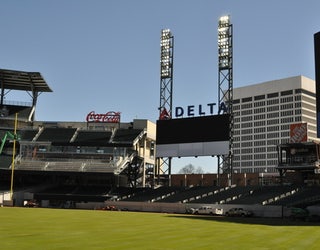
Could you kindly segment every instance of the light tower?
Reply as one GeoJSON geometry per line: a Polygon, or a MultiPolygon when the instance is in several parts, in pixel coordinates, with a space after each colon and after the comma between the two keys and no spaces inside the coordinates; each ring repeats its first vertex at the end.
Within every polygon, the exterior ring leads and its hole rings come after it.
{"type": "MultiPolygon", "coordinates": [[[[160,97],[159,116],[159,120],[168,119],[172,119],[172,101],[173,79],[173,53],[174,37],[169,29],[163,29],[161,32],[160,46],[161,50],[160,59],[160,97]]],[[[171,157],[167,158],[158,158],[157,160],[156,169],[155,173],[157,177],[158,184],[161,182],[160,177],[169,177],[165,181],[171,187],[171,180],[170,182],[171,174],[171,157]]]]}
{"type": "Polygon", "coordinates": [[[314,34],[314,47],[315,67],[315,73],[316,91],[316,102],[317,122],[317,137],[320,138],[320,32],[318,32],[314,34]]]}
{"type": "Polygon", "coordinates": [[[219,69],[218,80],[219,89],[218,93],[219,105],[219,109],[218,113],[230,114],[229,131],[229,154],[227,155],[218,156],[218,186],[220,183],[220,171],[228,174],[228,181],[230,186],[232,183],[232,176],[233,168],[232,170],[233,158],[233,133],[234,129],[233,108],[233,39],[233,34],[232,25],[230,21],[230,16],[223,16],[219,18],[218,27],[218,71],[219,69]]]}

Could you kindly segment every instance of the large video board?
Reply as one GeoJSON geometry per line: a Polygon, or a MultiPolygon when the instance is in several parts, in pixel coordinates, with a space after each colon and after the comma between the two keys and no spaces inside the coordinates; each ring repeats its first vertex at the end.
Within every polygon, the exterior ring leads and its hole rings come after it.
{"type": "Polygon", "coordinates": [[[175,157],[198,156],[205,156],[224,155],[228,154],[229,148],[229,117],[228,113],[223,115],[218,115],[187,118],[164,120],[157,120],[156,153],[156,157],[175,157]]]}

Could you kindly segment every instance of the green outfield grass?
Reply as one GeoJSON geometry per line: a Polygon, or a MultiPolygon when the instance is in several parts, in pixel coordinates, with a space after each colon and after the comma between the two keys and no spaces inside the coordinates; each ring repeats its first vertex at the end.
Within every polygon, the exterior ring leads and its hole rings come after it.
{"type": "Polygon", "coordinates": [[[256,218],[232,218],[154,213],[147,213],[112,211],[47,209],[37,208],[19,208],[1,207],[0,212],[0,249],[8,250],[31,249],[114,249],[244,249],[248,250],[255,249],[320,249],[320,223],[311,223],[278,219],[256,218]]]}

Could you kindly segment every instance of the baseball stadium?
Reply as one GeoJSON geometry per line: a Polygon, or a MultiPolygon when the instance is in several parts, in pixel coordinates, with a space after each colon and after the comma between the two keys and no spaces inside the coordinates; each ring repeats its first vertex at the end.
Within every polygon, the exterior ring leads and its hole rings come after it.
{"type": "MultiPolygon", "coordinates": [[[[308,120],[300,119],[298,123],[287,124],[286,140],[282,140],[271,149],[276,156],[277,163],[272,165],[274,171],[256,171],[242,169],[236,163],[243,158],[237,156],[237,97],[232,85],[232,26],[227,16],[219,20],[219,113],[185,118],[173,118],[172,98],[173,36],[169,29],[161,30],[161,56],[159,120],[155,123],[146,119],[135,119],[131,122],[121,122],[121,112],[116,111],[90,112],[84,116],[85,122],[52,122],[35,120],[37,101],[41,94],[47,95],[53,92],[40,72],[30,72],[0,68],[1,99],[0,104],[0,191],[0,203],[4,206],[37,206],[47,208],[104,209],[182,213],[203,213],[207,214],[276,217],[290,216],[293,208],[315,207],[320,203],[319,168],[320,146],[315,137],[314,128],[315,119],[308,120]],[[188,156],[218,156],[218,174],[171,174],[171,158],[188,156]],[[32,99],[30,103],[24,103],[6,98],[7,92],[26,92],[32,99]]],[[[320,62],[320,38],[318,32],[315,36],[315,54],[320,62]]],[[[280,96],[289,95],[291,90],[279,90],[280,96]]],[[[313,102],[318,102],[318,91],[313,92],[313,102]]],[[[317,74],[315,89],[320,85],[320,74],[317,74]]],[[[295,89],[302,96],[311,92],[295,89]]],[[[262,98],[273,98],[278,95],[271,93],[262,98]]],[[[248,98],[238,98],[243,102],[248,102],[248,98]]],[[[315,104],[312,108],[315,114],[315,104]]],[[[262,99],[261,94],[257,100],[262,99]]]]}

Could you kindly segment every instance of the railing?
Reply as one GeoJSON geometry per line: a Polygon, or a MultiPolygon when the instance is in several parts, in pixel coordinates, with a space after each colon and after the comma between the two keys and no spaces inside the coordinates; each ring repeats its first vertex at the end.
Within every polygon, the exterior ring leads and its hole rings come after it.
{"type": "Polygon", "coordinates": [[[2,102],[6,105],[8,105],[21,106],[32,107],[32,102],[26,102],[18,101],[14,101],[4,100],[4,102],[2,102]]]}
{"type": "Polygon", "coordinates": [[[136,156],[136,152],[134,152],[130,155],[127,155],[123,160],[119,161],[116,165],[116,169],[114,173],[116,174],[120,174],[127,166],[128,163],[132,162],[135,156],[136,156]]]}
{"type": "Polygon", "coordinates": [[[83,163],[81,172],[82,171],[85,172],[110,172],[110,173],[114,172],[116,168],[114,166],[113,162],[109,162],[109,164],[96,162],[85,162],[87,163],[83,163]]]}
{"type": "Polygon", "coordinates": [[[71,159],[73,160],[59,159],[44,159],[38,160],[30,160],[20,159],[16,161],[15,170],[23,170],[46,171],[64,171],[69,172],[67,171],[74,172],[112,172],[116,169],[112,161],[102,161],[84,160],[76,159],[78,160],[71,159]]]}
{"type": "MultiPolygon", "coordinates": [[[[107,158],[108,154],[83,154],[84,158],[60,157],[58,158],[59,154],[50,152],[52,153],[38,153],[36,157],[23,157],[19,156],[16,160],[16,169],[23,170],[48,171],[59,171],[82,172],[101,172],[119,174],[127,167],[128,163],[132,162],[137,153],[134,152],[124,157],[113,159],[111,157],[107,158]]],[[[81,157],[81,154],[74,153],[73,157],[74,156],[81,157]]],[[[72,154],[67,155],[71,156],[72,154]]]]}
{"type": "MultiPolygon", "coordinates": [[[[46,162],[36,161],[17,161],[15,165],[15,169],[18,170],[29,170],[40,171],[44,171],[46,166],[46,162]]],[[[11,165],[10,169],[12,167],[11,165]]]]}

